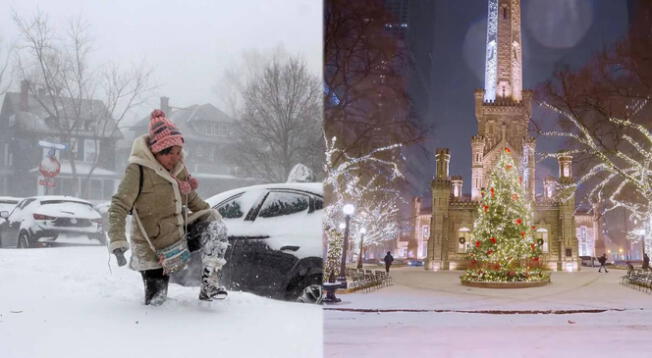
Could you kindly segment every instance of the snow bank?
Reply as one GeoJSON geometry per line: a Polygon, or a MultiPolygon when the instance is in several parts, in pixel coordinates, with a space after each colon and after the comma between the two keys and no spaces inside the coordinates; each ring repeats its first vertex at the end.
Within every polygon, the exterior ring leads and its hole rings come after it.
{"type": "Polygon", "coordinates": [[[107,248],[96,246],[18,250],[14,249],[0,249],[0,358],[23,357],[201,357],[205,356],[228,357],[320,357],[322,353],[322,340],[323,320],[320,306],[277,301],[241,292],[232,292],[226,301],[200,305],[197,300],[198,289],[170,284],[169,301],[159,307],[144,306],[142,281],[138,273],[116,266],[112,259],[112,274],[109,270],[107,248]]]}

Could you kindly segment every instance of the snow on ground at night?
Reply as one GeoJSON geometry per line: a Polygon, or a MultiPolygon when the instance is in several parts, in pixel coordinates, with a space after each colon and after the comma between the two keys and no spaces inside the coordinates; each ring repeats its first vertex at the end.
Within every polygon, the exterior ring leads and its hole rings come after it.
{"type": "Polygon", "coordinates": [[[326,307],[324,322],[324,357],[383,357],[402,356],[455,357],[637,357],[652,356],[652,295],[620,284],[624,271],[613,269],[607,274],[597,272],[597,268],[584,268],[578,273],[552,273],[552,283],[544,287],[520,289],[486,289],[461,286],[458,279],[462,272],[431,272],[418,268],[402,268],[392,271],[393,286],[362,293],[341,294],[342,303],[326,307]],[[600,313],[548,314],[526,314],[533,311],[561,311],[566,310],[580,311],[595,310],[606,310],[600,313]],[[499,311],[512,313],[496,314],[465,312],[459,311],[499,311]],[[359,312],[367,309],[376,309],[382,312],[359,312]],[[426,312],[410,312],[406,310],[423,310],[426,312]],[[342,311],[338,309],[352,309],[355,311],[342,311]]]}
{"type": "Polygon", "coordinates": [[[0,249],[0,358],[45,357],[158,357],[322,357],[323,318],[321,306],[278,301],[242,292],[230,292],[228,300],[201,304],[197,300],[199,288],[170,284],[168,301],[159,307],[144,306],[142,280],[139,274],[126,268],[118,268],[113,259],[110,273],[106,247],[90,245],[31,249],[0,249]]]}

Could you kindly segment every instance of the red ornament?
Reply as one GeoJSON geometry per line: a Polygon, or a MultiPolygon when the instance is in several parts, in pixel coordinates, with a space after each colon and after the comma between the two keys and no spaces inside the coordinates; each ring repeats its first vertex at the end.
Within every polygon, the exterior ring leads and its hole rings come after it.
{"type": "Polygon", "coordinates": [[[512,151],[507,147],[505,147],[504,150],[506,153],[510,153],[512,151]]]}
{"type": "Polygon", "coordinates": [[[532,250],[535,250],[535,244],[530,244],[532,250]]]}
{"type": "Polygon", "coordinates": [[[494,198],[495,196],[495,191],[493,187],[491,189],[490,187],[491,197],[494,198]]]}
{"type": "Polygon", "coordinates": [[[491,249],[487,251],[487,255],[491,255],[493,253],[493,249],[492,251],[491,249]]]}
{"type": "Polygon", "coordinates": [[[539,257],[535,257],[534,256],[533,261],[538,261],[539,259],[539,257]]]}
{"type": "Polygon", "coordinates": [[[534,230],[536,229],[536,226],[531,226],[531,229],[534,230]]]}
{"type": "Polygon", "coordinates": [[[516,224],[521,225],[522,223],[522,219],[520,218],[518,218],[515,220],[516,224]]]}
{"type": "Polygon", "coordinates": [[[476,241],[475,245],[478,249],[481,245],[481,242],[480,241],[476,241]]]}
{"type": "Polygon", "coordinates": [[[512,194],[512,200],[514,201],[518,200],[519,197],[518,194],[512,194]]]}
{"type": "Polygon", "coordinates": [[[525,235],[526,233],[522,231],[521,233],[520,231],[521,236],[524,237],[525,237],[525,235]]]}
{"type": "Polygon", "coordinates": [[[506,165],[505,168],[506,170],[510,170],[512,167],[512,165],[506,165]]]}
{"type": "Polygon", "coordinates": [[[483,208],[485,212],[488,212],[489,206],[485,205],[484,204],[483,208]]]}
{"type": "Polygon", "coordinates": [[[495,243],[497,242],[495,237],[491,237],[490,240],[493,244],[497,244],[495,243]]]}

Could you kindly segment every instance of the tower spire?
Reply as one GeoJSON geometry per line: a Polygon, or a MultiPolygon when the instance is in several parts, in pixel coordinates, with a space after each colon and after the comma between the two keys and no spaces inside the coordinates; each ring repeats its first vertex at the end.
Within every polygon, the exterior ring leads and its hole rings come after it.
{"type": "Polygon", "coordinates": [[[493,101],[497,98],[508,98],[518,101],[522,101],[522,61],[520,0],[489,0],[487,31],[487,40],[485,70],[485,101],[493,101]]]}

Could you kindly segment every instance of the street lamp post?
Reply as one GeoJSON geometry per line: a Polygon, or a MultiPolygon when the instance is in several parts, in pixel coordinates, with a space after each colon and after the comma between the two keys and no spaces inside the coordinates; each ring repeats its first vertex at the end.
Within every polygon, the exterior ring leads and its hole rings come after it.
{"type": "Polygon", "coordinates": [[[343,206],[342,210],[345,216],[345,229],[343,243],[341,262],[340,273],[338,279],[342,284],[344,289],[347,287],[346,278],[346,256],[348,248],[348,239],[350,224],[351,215],[355,212],[355,207],[351,204],[347,204],[343,206]]]}
{"type": "Polygon", "coordinates": [[[363,252],[363,239],[366,232],[366,230],[365,228],[361,228],[359,232],[360,232],[360,245],[358,261],[357,267],[358,269],[362,269],[363,265],[363,258],[362,260],[363,252]]]}

